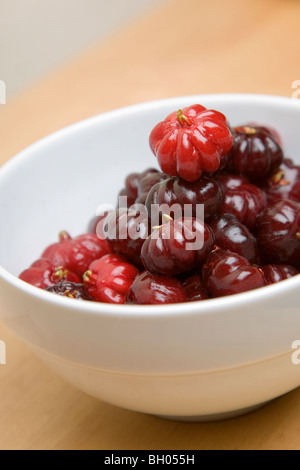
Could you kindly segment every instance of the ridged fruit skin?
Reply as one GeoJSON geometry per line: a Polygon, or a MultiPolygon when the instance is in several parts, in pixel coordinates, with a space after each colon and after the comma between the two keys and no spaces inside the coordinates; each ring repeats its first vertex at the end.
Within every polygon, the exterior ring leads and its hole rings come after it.
{"type": "Polygon", "coordinates": [[[48,247],[43,253],[42,258],[49,260],[54,266],[63,266],[70,271],[75,273],[79,276],[82,276],[89,267],[91,262],[111,252],[111,250],[106,240],[100,240],[97,235],[92,233],[81,235],[73,239],[70,236],[67,232],[61,232],[60,237],[60,241],[48,247]]]}
{"type": "Polygon", "coordinates": [[[204,217],[206,222],[220,213],[224,200],[225,189],[221,182],[212,177],[206,176],[202,176],[198,181],[191,183],[185,181],[177,177],[169,178],[160,183],[156,184],[150,191],[146,200],[145,204],[147,208],[149,216],[152,215],[152,219],[156,219],[160,224],[164,212],[153,207],[153,205],[165,205],[168,207],[178,204],[181,211],[181,218],[184,210],[184,205],[189,205],[192,210],[190,216],[197,217],[197,205],[205,205],[204,217]]]}
{"type": "Polygon", "coordinates": [[[245,126],[236,127],[233,132],[233,146],[229,157],[230,161],[229,166],[234,173],[247,176],[256,180],[265,177],[269,175],[278,169],[282,162],[284,157],[283,151],[272,131],[264,127],[260,126],[244,125],[245,126]]]}
{"type": "Polygon", "coordinates": [[[266,265],[261,267],[262,272],[263,271],[266,281],[267,284],[270,285],[292,277],[298,274],[298,269],[297,271],[294,267],[287,265],[266,265]]]}
{"type": "Polygon", "coordinates": [[[19,277],[21,280],[41,289],[45,289],[53,286],[57,283],[62,280],[67,280],[71,282],[80,283],[81,281],[80,277],[75,274],[76,273],[71,272],[62,266],[55,266],[49,261],[45,259],[39,259],[31,265],[31,267],[22,272],[19,277]]]}
{"type": "Polygon", "coordinates": [[[211,228],[203,222],[193,218],[187,218],[176,220],[163,225],[152,233],[150,237],[146,240],[142,247],[141,256],[143,264],[148,271],[154,274],[161,274],[167,276],[174,276],[201,266],[212,249],[214,245],[214,236],[211,228]]]}
{"type": "Polygon", "coordinates": [[[213,231],[215,238],[215,243],[219,248],[236,253],[244,257],[253,263],[257,260],[258,253],[257,246],[257,242],[255,237],[246,226],[241,223],[233,214],[225,214],[219,216],[209,224],[213,231]]]}
{"type": "Polygon", "coordinates": [[[217,250],[209,255],[202,269],[202,277],[204,286],[209,296],[214,298],[236,294],[263,287],[267,284],[263,273],[258,267],[254,266],[245,258],[235,253],[222,250],[217,250]]]}
{"type": "Polygon", "coordinates": [[[146,211],[144,212],[145,216],[143,217],[139,212],[132,209],[120,209],[111,213],[110,213],[106,220],[107,228],[108,226],[107,237],[107,241],[112,251],[119,254],[126,256],[127,260],[139,267],[143,266],[141,259],[141,248],[151,232],[151,229],[146,211]]]}
{"type": "Polygon", "coordinates": [[[188,302],[199,301],[205,300],[209,298],[208,297],[207,293],[204,288],[201,278],[202,277],[198,274],[194,274],[189,276],[183,281],[183,286],[185,290],[188,302]]]}
{"type": "Polygon", "coordinates": [[[233,139],[230,127],[224,115],[218,111],[208,110],[203,106],[196,104],[170,114],[166,119],[155,126],[150,135],[149,143],[150,147],[157,159],[160,167],[163,172],[171,176],[179,176],[186,181],[193,182],[198,180],[204,172],[212,173],[217,171],[220,167],[222,159],[230,152],[233,143],[233,139]]]}
{"type": "Polygon", "coordinates": [[[262,183],[262,187],[266,192],[268,199],[268,203],[277,202],[283,200],[291,200],[300,203],[300,166],[295,165],[292,159],[285,159],[284,161],[275,173],[272,174],[267,180],[262,183]]]}
{"type": "Polygon", "coordinates": [[[83,282],[87,290],[88,294],[94,301],[119,304],[125,304],[125,298],[134,280],[139,273],[139,270],[133,265],[127,262],[126,258],[120,255],[113,254],[109,254],[91,263],[89,270],[83,275],[83,282]]]}
{"type": "Polygon", "coordinates": [[[257,217],[256,230],[258,245],[260,251],[265,261],[272,264],[287,264],[292,266],[299,270],[300,268],[300,204],[289,200],[272,203],[257,217]]]}
{"type": "Polygon", "coordinates": [[[218,175],[217,179],[221,181],[225,187],[225,192],[224,201],[221,210],[221,214],[233,214],[240,222],[251,230],[252,230],[255,225],[258,214],[267,207],[267,196],[264,190],[253,184],[249,183],[247,178],[234,175],[218,175]]]}
{"type": "Polygon", "coordinates": [[[159,173],[157,169],[149,168],[144,171],[140,173],[132,173],[127,176],[125,180],[125,187],[121,190],[119,194],[117,208],[125,207],[130,208],[134,204],[136,200],[139,195],[139,188],[140,182],[143,178],[152,175],[150,174],[155,174],[159,173]],[[126,204],[120,204],[120,197],[126,197],[127,199],[126,204]]]}
{"type": "Polygon", "coordinates": [[[146,271],[136,277],[126,297],[126,303],[131,304],[149,305],[154,304],[166,304],[187,302],[187,298],[185,290],[181,282],[177,279],[173,277],[166,277],[161,275],[153,274],[146,271]]]}

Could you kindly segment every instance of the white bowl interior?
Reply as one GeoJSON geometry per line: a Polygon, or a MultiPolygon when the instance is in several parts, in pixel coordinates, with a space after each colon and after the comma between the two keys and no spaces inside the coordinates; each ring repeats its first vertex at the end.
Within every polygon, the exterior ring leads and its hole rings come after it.
{"type": "Polygon", "coordinates": [[[154,125],[172,111],[197,102],[214,109],[224,112],[233,126],[251,121],[273,126],[281,135],[286,155],[292,157],[300,164],[300,142],[298,132],[300,113],[300,103],[289,99],[250,95],[212,95],[179,98],[139,105],[111,112],[88,120],[65,129],[41,141],[27,149],[4,166],[0,172],[0,217],[1,223],[0,246],[0,264],[11,273],[17,275],[39,257],[43,250],[47,245],[56,241],[58,232],[65,229],[75,236],[85,231],[99,204],[106,203],[115,204],[119,190],[123,187],[125,175],[134,171],[141,171],[150,166],[157,166],[156,161],[149,148],[148,141],[150,132],[154,125]]]}

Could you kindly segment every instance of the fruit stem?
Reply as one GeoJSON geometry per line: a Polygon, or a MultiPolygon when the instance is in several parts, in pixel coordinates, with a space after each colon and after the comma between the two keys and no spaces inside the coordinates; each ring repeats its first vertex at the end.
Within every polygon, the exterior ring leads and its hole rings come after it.
{"type": "Polygon", "coordinates": [[[67,277],[69,273],[69,271],[65,269],[64,271],[63,266],[59,266],[61,267],[56,268],[54,275],[55,279],[62,280],[62,279],[67,277]]]}
{"type": "Polygon", "coordinates": [[[177,119],[180,125],[183,127],[191,126],[192,124],[192,123],[189,119],[189,118],[184,115],[182,110],[180,109],[177,113],[177,119]]]}
{"type": "Polygon", "coordinates": [[[257,133],[255,132],[257,132],[255,128],[250,126],[244,126],[240,127],[237,127],[234,129],[238,132],[243,132],[248,135],[253,135],[257,133]]]}
{"type": "Polygon", "coordinates": [[[94,275],[93,274],[91,270],[89,270],[84,273],[82,278],[84,283],[87,284],[91,285],[95,285],[96,284],[96,280],[94,275]]]}
{"type": "Polygon", "coordinates": [[[59,234],[59,241],[61,242],[65,240],[70,240],[71,238],[70,234],[66,231],[61,231],[59,234]]]}
{"type": "Polygon", "coordinates": [[[163,214],[162,217],[162,224],[158,226],[153,226],[152,229],[154,230],[158,230],[168,223],[173,222],[174,220],[171,216],[167,214],[163,214]]]}

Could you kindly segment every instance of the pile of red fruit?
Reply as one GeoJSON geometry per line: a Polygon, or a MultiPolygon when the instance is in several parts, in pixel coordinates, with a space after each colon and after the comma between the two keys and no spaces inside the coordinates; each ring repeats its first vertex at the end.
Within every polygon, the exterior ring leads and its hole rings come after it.
{"type": "Polygon", "coordinates": [[[59,242],[46,249],[41,258],[20,275],[21,279],[35,286],[70,298],[118,304],[160,304],[202,300],[240,293],[278,282],[299,274],[300,266],[300,168],[290,159],[285,158],[278,134],[272,129],[251,124],[231,129],[223,114],[195,105],[171,114],[154,128],[150,136],[150,146],[157,159],[162,172],[152,169],[129,175],[120,196],[127,196],[126,207],[122,205],[92,226],[91,233],[72,239],[67,232],[61,232],[59,242]],[[181,217],[168,210],[175,204],[182,208],[181,217]],[[153,226],[151,218],[153,206],[156,208],[157,225],[153,226]],[[199,219],[197,208],[204,205],[204,219],[199,219]],[[202,244],[191,249],[191,242],[202,239],[202,244]],[[141,208],[145,209],[147,217],[140,219],[141,208]],[[191,209],[187,216],[183,210],[188,204],[191,209]],[[114,220],[113,231],[109,219],[114,220]]]}

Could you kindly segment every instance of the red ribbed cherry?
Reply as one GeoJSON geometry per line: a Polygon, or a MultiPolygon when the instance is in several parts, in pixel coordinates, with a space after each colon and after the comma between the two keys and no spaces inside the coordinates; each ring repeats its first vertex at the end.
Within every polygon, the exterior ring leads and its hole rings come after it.
{"type": "Polygon", "coordinates": [[[221,164],[222,159],[228,154],[232,147],[233,140],[231,130],[226,118],[222,113],[213,110],[209,110],[198,104],[196,104],[170,114],[166,119],[155,126],[150,135],[150,146],[154,154],[157,158],[162,171],[171,176],[179,176],[186,181],[193,182],[198,180],[204,172],[212,173],[218,170],[221,164]]]}
{"type": "Polygon", "coordinates": [[[111,250],[106,240],[100,240],[95,233],[85,234],[73,239],[70,236],[67,232],[61,232],[59,242],[52,245],[45,250],[42,257],[50,261],[55,266],[63,266],[67,269],[75,273],[81,277],[88,268],[91,262],[111,252],[111,250]]]}
{"type": "Polygon", "coordinates": [[[98,302],[121,304],[125,304],[125,298],[134,280],[139,273],[138,269],[127,261],[123,256],[114,254],[109,254],[93,262],[90,266],[88,271],[84,274],[83,278],[84,284],[87,289],[89,296],[94,300],[98,302]]]}
{"type": "Polygon", "coordinates": [[[22,272],[19,277],[22,280],[36,287],[43,289],[53,286],[57,283],[62,280],[67,280],[71,282],[80,283],[80,278],[75,273],[71,272],[64,267],[60,266],[56,267],[49,261],[45,259],[39,259],[31,265],[31,267],[22,272]]]}
{"type": "Polygon", "coordinates": [[[219,297],[237,294],[265,286],[266,282],[263,272],[259,268],[252,265],[246,258],[231,252],[221,250],[217,250],[209,255],[203,267],[202,273],[203,283],[206,290],[211,297],[219,297]]]}
{"type": "Polygon", "coordinates": [[[158,304],[162,304],[181,303],[187,300],[185,289],[179,280],[173,277],[166,277],[158,274],[154,275],[146,271],[136,277],[136,278],[130,288],[126,298],[126,303],[131,304],[139,304],[143,305],[158,304]]]}
{"type": "Polygon", "coordinates": [[[171,221],[154,230],[150,237],[144,242],[141,253],[141,258],[144,265],[147,270],[152,273],[162,274],[166,276],[174,276],[183,272],[189,271],[200,266],[204,261],[214,246],[214,236],[210,227],[199,220],[195,218],[184,218],[171,221]]]}

